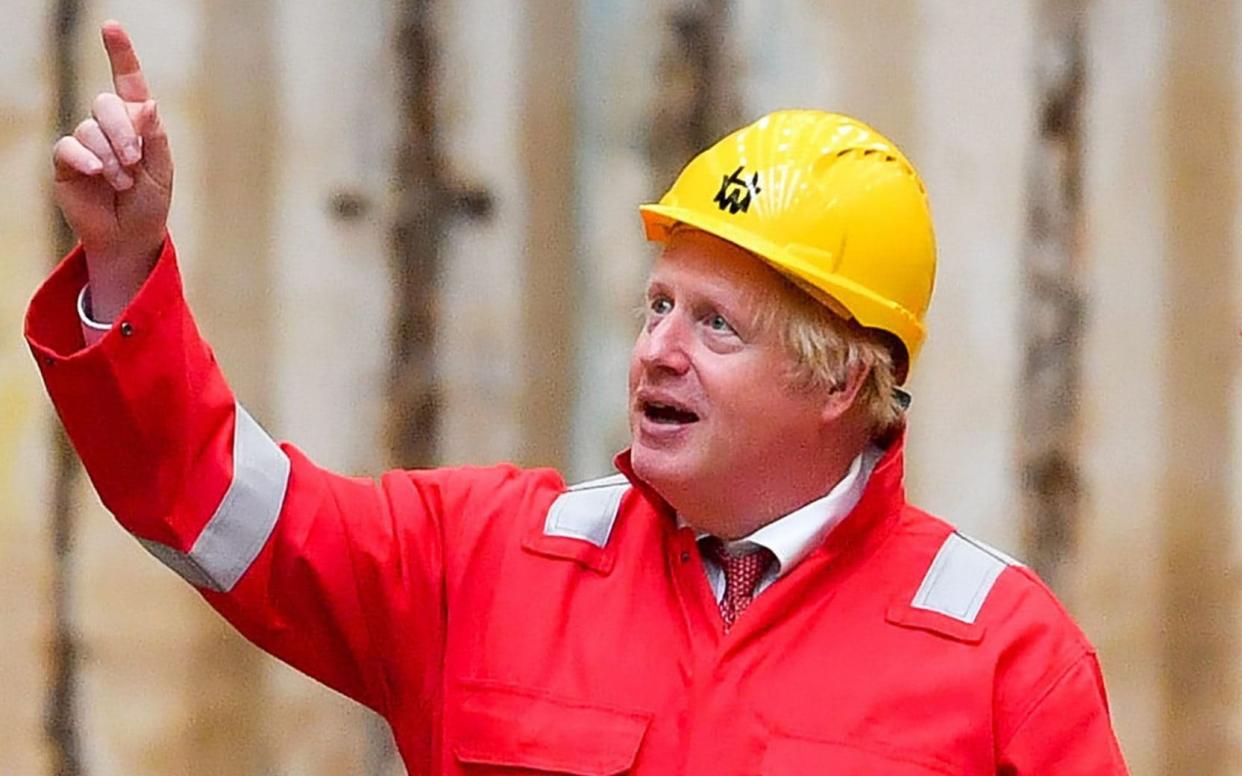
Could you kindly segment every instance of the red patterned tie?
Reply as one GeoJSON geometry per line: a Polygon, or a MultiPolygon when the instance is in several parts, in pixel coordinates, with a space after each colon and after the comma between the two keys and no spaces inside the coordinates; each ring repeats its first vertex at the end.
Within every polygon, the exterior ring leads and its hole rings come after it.
{"type": "Polygon", "coordinates": [[[708,537],[700,544],[705,556],[717,563],[724,573],[725,581],[725,592],[719,604],[724,626],[724,632],[728,632],[738,617],[752,602],[755,588],[775,558],[770,550],[761,547],[741,554],[731,554],[719,539],[708,537]]]}

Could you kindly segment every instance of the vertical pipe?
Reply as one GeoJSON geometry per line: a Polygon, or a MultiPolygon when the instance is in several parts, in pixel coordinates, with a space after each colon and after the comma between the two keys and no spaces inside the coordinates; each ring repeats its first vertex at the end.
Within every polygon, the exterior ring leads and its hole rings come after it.
{"type": "MultiPolygon", "coordinates": [[[[52,541],[51,599],[52,617],[50,684],[45,703],[45,728],[53,773],[59,776],[77,776],[84,773],[78,727],[77,690],[78,647],[72,612],[73,544],[76,513],[72,496],[79,474],[78,461],[58,423],[52,431],[54,455],[51,525],[52,541]]],[[[54,11],[53,49],[55,88],[55,130],[59,136],[73,131],[80,109],[77,87],[78,69],[76,46],[82,8],[80,0],[57,0],[54,11]]],[[[57,209],[54,216],[56,246],[60,254],[67,252],[76,240],[57,209]]]]}
{"type": "Polygon", "coordinates": [[[1022,480],[1025,555],[1030,563],[1050,585],[1057,587],[1061,569],[1074,552],[1077,522],[1080,518],[1081,476],[1077,453],[1079,438],[1079,402],[1084,296],[1080,277],[1082,218],[1082,107],[1085,75],[1084,4],[1081,0],[1044,0],[1037,9],[1037,135],[1029,168],[1027,238],[1021,327],[1025,338],[1017,450],[1022,480]]]}
{"type": "MultiPolygon", "coordinates": [[[[218,0],[202,5],[203,45],[200,50],[202,79],[197,96],[204,120],[195,127],[207,162],[202,168],[202,188],[194,209],[210,237],[202,246],[202,259],[186,267],[186,280],[200,309],[199,322],[211,337],[234,391],[258,417],[270,417],[276,387],[271,366],[276,349],[274,314],[270,293],[276,284],[276,258],[271,247],[280,132],[271,108],[280,98],[277,64],[275,13],[271,4],[218,0]]],[[[272,768],[273,750],[263,741],[267,694],[258,689],[264,673],[263,657],[215,615],[199,610],[183,623],[195,632],[187,656],[199,674],[213,677],[207,685],[192,681],[181,684],[186,710],[194,720],[192,735],[184,742],[193,759],[184,765],[184,776],[233,772],[244,764],[265,771],[272,768]]]]}
{"type": "Polygon", "coordinates": [[[1230,482],[1236,480],[1229,418],[1236,412],[1233,383],[1237,374],[1235,236],[1238,199],[1237,100],[1236,91],[1237,13],[1235,4],[1168,0],[1166,5],[1169,36],[1163,94],[1164,162],[1167,175],[1168,248],[1162,306],[1151,313],[1165,316],[1166,334],[1163,350],[1165,414],[1164,529],[1164,669],[1167,710],[1165,735],[1166,773],[1222,774],[1238,772],[1235,724],[1238,693],[1237,583],[1230,482]]]}
{"type": "Polygon", "coordinates": [[[574,197],[575,81],[577,74],[577,12],[553,3],[533,3],[526,6],[523,44],[525,97],[522,136],[528,220],[526,231],[522,307],[525,352],[522,400],[522,462],[562,469],[568,464],[569,412],[574,394],[574,306],[581,297],[576,285],[574,197]]]}
{"type": "Polygon", "coordinates": [[[1070,588],[1073,613],[1099,650],[1116,730],[1133,774],[1177,773],[1163,770],[1166,711],[1163,658],[1167,624],[1163,612],[1166,582],[1162,571],[1165,551],[1164,469],[1168,458],[1163,352],[1167,329],[1165,277],[1169,244],[1167,174],[1163,151],[1164,113],[1160,108],[1169,31],[1164,0],[1093,0],[1087,15],[1088,92],[1084,107],[1084,218],[1086,225],[1084,281],[1091,294],[1082,353],[1082,437],[1080,453],[1084,479],[1082,514],[1073,566],[1065,569],[1061,593],[1070,588]]]}
{"type": "MultiPolygon", "coordinates": [[[[828,9],[826,24],[834,93],[831,103],[869,123],[901,146],[912,144],[915,138],[919,116],[917,109],[921,80],[917,76],[923,44],[919,37],[933,28],[925,17],[938,11],[921,9],[919,0],[871,0],[865,3],[832,3],[828,9]]],[[[938,12],[958,16],[975,13],[974,9],[954,5],[938,12]]]]}

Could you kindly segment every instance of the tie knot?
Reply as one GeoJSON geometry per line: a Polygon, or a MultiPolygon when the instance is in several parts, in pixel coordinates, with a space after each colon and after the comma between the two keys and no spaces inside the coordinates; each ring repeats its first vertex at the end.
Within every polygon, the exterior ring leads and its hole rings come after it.
{"type": "Polygon", "coordinates": [[[724,595],[719,603],[727,632],[737,618],[751,603],[756,587],[776,558],[768,548],[759,547],[739,552],[731,552],[718,538],[710,537],[703,540],[702,547],[705,556],[717,564],[723,572],[725,583],[724,595]]]}

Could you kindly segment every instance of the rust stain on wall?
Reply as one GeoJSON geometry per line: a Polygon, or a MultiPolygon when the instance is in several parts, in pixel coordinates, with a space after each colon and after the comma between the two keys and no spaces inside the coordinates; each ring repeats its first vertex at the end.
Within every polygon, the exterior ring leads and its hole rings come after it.
{"type": "Polygon", "coordinates": [[[1084,4],[1075,0],[1054,0],[1040,4],[1036,45],[1038,122],[1028,181],[1028,211],[1022,316],[1024,359],[1020,398],[1018,451],[1024,512],[1023,535],[1027,561],[1052,587],[1057,587],[1062,568],[1073,556],[1080,514],[1082,477],[1078,460],[1080,367],[1085,299],[1081,284],[1082,180],[1082,112],[1086,57],[1083,40],[1084,4]]]}
{"type": "Polygon", "coordinates": [[[399,150],[394,177],[397,183],[397,213],[392,235],[393,271],[395,285],[389,408],[390,449],[393,463],[403,467],[424,467],[434,465],[441,403],[435,371],[436,289],[440,273],[447,218],[452,208],[451,192],[445,180],[443,156],[439,141],[436,110],[438,64],[432,0],[410,0],[402,5],[397,30],[397,47],[400,70],[399,90],[400,108],[399,150]]]}
{"type": "MultiPolygon", "coordinates": [[[[55,420],[50,448],[54,451],[53,482],[50,522],[52,526],[51,608],[53,629],[50,638],[50,682],[45,701],[45,730],[53,771],[58,776],[77,776],[84,773],[78,724],[78,677],[79,643],[73,620],[73,539],[77,515],[73,503],[74,487],[80,475],[79,463],[59,423],[55,420]]],[[[75,54],[75,40],[79,29],[82,8],[80,0],[58,0],[54,11],[52,43],[57,135],[69,134],[76,125],[80,111],[78,89],[78,65],[75,54]]],[[[76,241],[58,209],[52,206],[58,255],[67,252],[76,241]]]]}
{"type": "Polygon", "coordinates": [[[656,76],[659,83],[648,147],[656,193],[662,193],[672,183],[686,162],[738,124],[741,111],[740,100],[734,87],[737,66],[729,50],[731,3],[726,0],[687,0],[675,4],[667,13],[666,35],[656,76]]]}

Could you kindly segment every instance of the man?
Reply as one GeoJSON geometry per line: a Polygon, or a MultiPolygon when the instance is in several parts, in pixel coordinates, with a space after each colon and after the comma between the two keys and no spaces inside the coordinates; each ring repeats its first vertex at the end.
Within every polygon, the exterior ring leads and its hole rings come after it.
{"type": "Polygon", "coordinates": [[[629,384],[632,446],[615,460],[621,474],[568,489],[556,472],[507,466],[388,473],[377,483],[331,475],[289,445],[278,446],[236,402],[186,308],[166,220],[173,177],[168,142],[127,36],[111,22],[103,30],[117,93],[99,96],[90,118],[55,146],[56,195],[82,244],[54,272],[32,300],[26,332],[54,402],[105,504],[132,534],[256,644],[385,716],[410,773],[733,774],[1123,774],[1094,650],[1034,574],[905,502],[902,488],[903,382],[918,352],[934,276],[934,243],[924,190],[914,168],[889,141],[852,118],[810,111],[782,111],[735,132],[692,160],[660,203],[641,208],[648,236],[665,246],[647,285],[645,322],[634,347],[629,384]]]}

